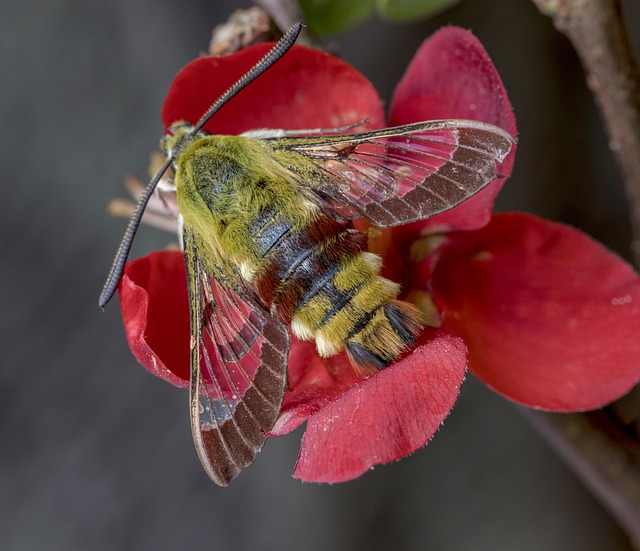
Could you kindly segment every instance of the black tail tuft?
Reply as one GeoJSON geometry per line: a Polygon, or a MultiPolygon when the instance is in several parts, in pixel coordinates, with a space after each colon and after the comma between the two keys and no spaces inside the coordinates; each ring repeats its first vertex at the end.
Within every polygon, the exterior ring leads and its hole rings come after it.
{"type": "Polygon", "coordinates": [[[362,328],[358,327],[358,331],[345,342],[346,351],[354,367],[368,371],[379,370],[395,362],[400,355],[409,347],[414,344],[416,339],[422,328],[419,310],[414,306],[405,302],[394,300],[389,300],[372,312],[361,322],[362,328]]]}
{"type": "Polygon", "coordinates": [[[394,300],[390,300],[384,307],[384,312],[392,327],[405,344],[409,346],[414,344],[416,339],[423,327],[420,318],[420,312],[412,305],[405,302],[394,300]]]}
{"type": "Polygon", "coordinates": [[[353,365],[368,371],[380,370],[387,366],[390,362],[386,361],[381,358],[371,350],[355,342],[348,341],[345,345],[348,357],[353,365]]]}

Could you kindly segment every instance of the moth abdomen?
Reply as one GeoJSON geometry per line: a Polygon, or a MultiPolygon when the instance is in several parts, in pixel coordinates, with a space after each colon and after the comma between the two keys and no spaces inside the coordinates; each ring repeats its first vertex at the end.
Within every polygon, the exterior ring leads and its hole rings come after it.
{"type": "Polygon", "coordinates": [[[313,299],[339,268],[341,263],[366,248],[367,240],[365,235],[353,229],[350,223],[336,220],[321,214],[304,227],[296,229],[273,211],[270,216],[260,215],[257,220],[260,227],[253,227],[256,244],[265,264],[255,281],[255,289],[268,309],[285,323],[290,324],[295,311],[313,299]]]}
{"type": "Polygon", "coordinates": [[[345,348],[351,361],[355,366],[366,369],[380,369],[394,362],[408,346],[414,343],[416,337],[422,328],[419,312],[414,306],[397,300],[399,285],[380,276],[380,257],[371,253],[363,252],[343,265],[324,292],[330,303],[316,329],[314,336],[319,353],[323,356],[329,356],[345,348]]]}
{"type": "Polygon", "coordinates": [[[381,258],[366,251],[367,243],[366,235],[354,229],[350,223],[321,214],[303,228],[296,229],[274,211],[260,214],[252,228],[258,249],[263,256],[264,266],[254,281],[254,287],[266,307],[281,320],[291,325],[294,334],[303,339],[314,339],[321,356],[330,356],[345,348],[354,365],[367,369],[379,369],[393,362],[407,346],[411,345],[421,328],[418,311],[411,305],[396,300],[399,290],[398,285],[380,276],[381,258]]]}
{"type": "Polygon", "coordinates": [[[406,348],[414,344],[417,336],[422,328],[419,311],[411,304],[401,301],[391,299],[377,309],[357,333],[346,340],[345,347],[351,362],[355,365],[364,367],[368,369],[373,368],[380,369],[385,367],[397,359],[406,348]]]}

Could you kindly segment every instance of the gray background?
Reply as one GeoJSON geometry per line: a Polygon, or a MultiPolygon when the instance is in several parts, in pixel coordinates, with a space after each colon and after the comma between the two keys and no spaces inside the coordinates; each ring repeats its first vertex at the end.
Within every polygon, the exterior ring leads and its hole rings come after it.
{"type": "MultiPolygon", "coordinates": [[[[3,0],[0,6],[0,76],[2,215],[2,361],[0,369],[0,548],[9,550],[142,549],[560,549],[605,550],[630,548],[624,534],[510,404],[470,377],[451,416],[429,447],[395,464],[377,468],[355,482],[334,486],[301,484],[290,477],[301,432],[270,442],[255,464],[226,490],[209,484],[193,451],[187,417],[187,394],[149,375],[129,353],[116,303],[102,313],[95,303],[125,223],[105,215],[105,205],[113,196],[123,196],[122,180],[127,171],[145,175],[148,157],[162,132],[158,110],[176,70],[207,47],[210,30],[244,2],[162,1],[3,0]]],[[[623,193],[580,67],[570,46],[528,0],[464,0],[459,6],[428,22],[402,27],[371,21],[341,38],[343,56],[367,75],[387,100],[420,41],[447,22],[472,28],[482,40],[504,78],[518,117],[520,140],[515,171],[499,200],[499,209],[526,210],[579,226],[627,257],[630,236],[623,193]]],[[[147,228],[140,232],[132,252],[136,257],[164,245],[168,236],[147,228]]],[[[635,36],[640,28],[637,2],[628,0],[635,36]]]]}

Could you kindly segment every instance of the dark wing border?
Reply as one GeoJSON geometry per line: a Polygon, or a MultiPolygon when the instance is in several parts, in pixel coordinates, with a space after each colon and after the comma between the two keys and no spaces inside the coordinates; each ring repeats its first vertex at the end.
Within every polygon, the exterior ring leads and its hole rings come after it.
{"type": "Polygon", "coordinates": [[[225,287],[208,274],[200,258],[190,229],[186,226],[183,233],[190,308],[191,329],[190,412],[193,440],[201,463],[208,476],[218,485],[225,486],[253,461],[265,442],[267,433],[273,426],[279,414],[286,385],[289,339],[288,329],[262,308],[225,287]],[[248,366],[254,368],[255,376],[251,374],[248,366]]]}

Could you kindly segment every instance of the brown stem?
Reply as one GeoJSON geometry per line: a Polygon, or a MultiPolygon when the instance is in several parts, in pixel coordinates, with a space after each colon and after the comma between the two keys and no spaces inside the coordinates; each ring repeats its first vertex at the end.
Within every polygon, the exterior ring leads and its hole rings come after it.
{"type": "Polygon", "coordinates": [[[636,265],[640,267],[640,72],[634,58],[624,23],[619,0],[533,0],[541,12],[551,16],[556,27],[569,38],[580,58],[587,74],[587,82],[597,101],[612,150],[622,175],[629,201],[633,235],[632,249],[636,260],[636,265]]]}
{"type": "MultiPolygon", "coordinates": [[[[555,25],[571,41],[585,68],[588,84],[598,104],[610,145],[621,173],[629,201],[633,236],[632,250],[636,260],[636,265],[640,267],[640,72],[634,58],[623,21],[620,0],[533,0],[541,12],[552,17],[555,25]]],[[[562,415],[533,412],[525,413],[531,422],[565,459],[627,532],[635,545],[640,549],[640,445],[637,438],[630,438],[621,428],[623,423],[620,417],[613,417],[620,408],[616,405],[598,412],[562,415]]],[[[638,417],[636,400],[634,416],[638,417]]]]}
{"type": "Polygon", "coordinates": [[[571,467],[574,473],[582,479],[585,484],[608,510],[628,535],[636,548],[640,548],[640,443],[625,432],[607,409],[585,413],[559,414],[549,414],[522,408],[522,413],[546,440],[571,467]]]}
{"type": "MultiPolygon", "coordinates": [[[[254,0],[255,3],[268,13],[276,25],[284,32],[297,22],[303,21],[302,13],[296,1],[294,0],[254,0]]],[[[297,42],[299,44],[311,44],[311,39],[304,28],[297,42]]]]}

